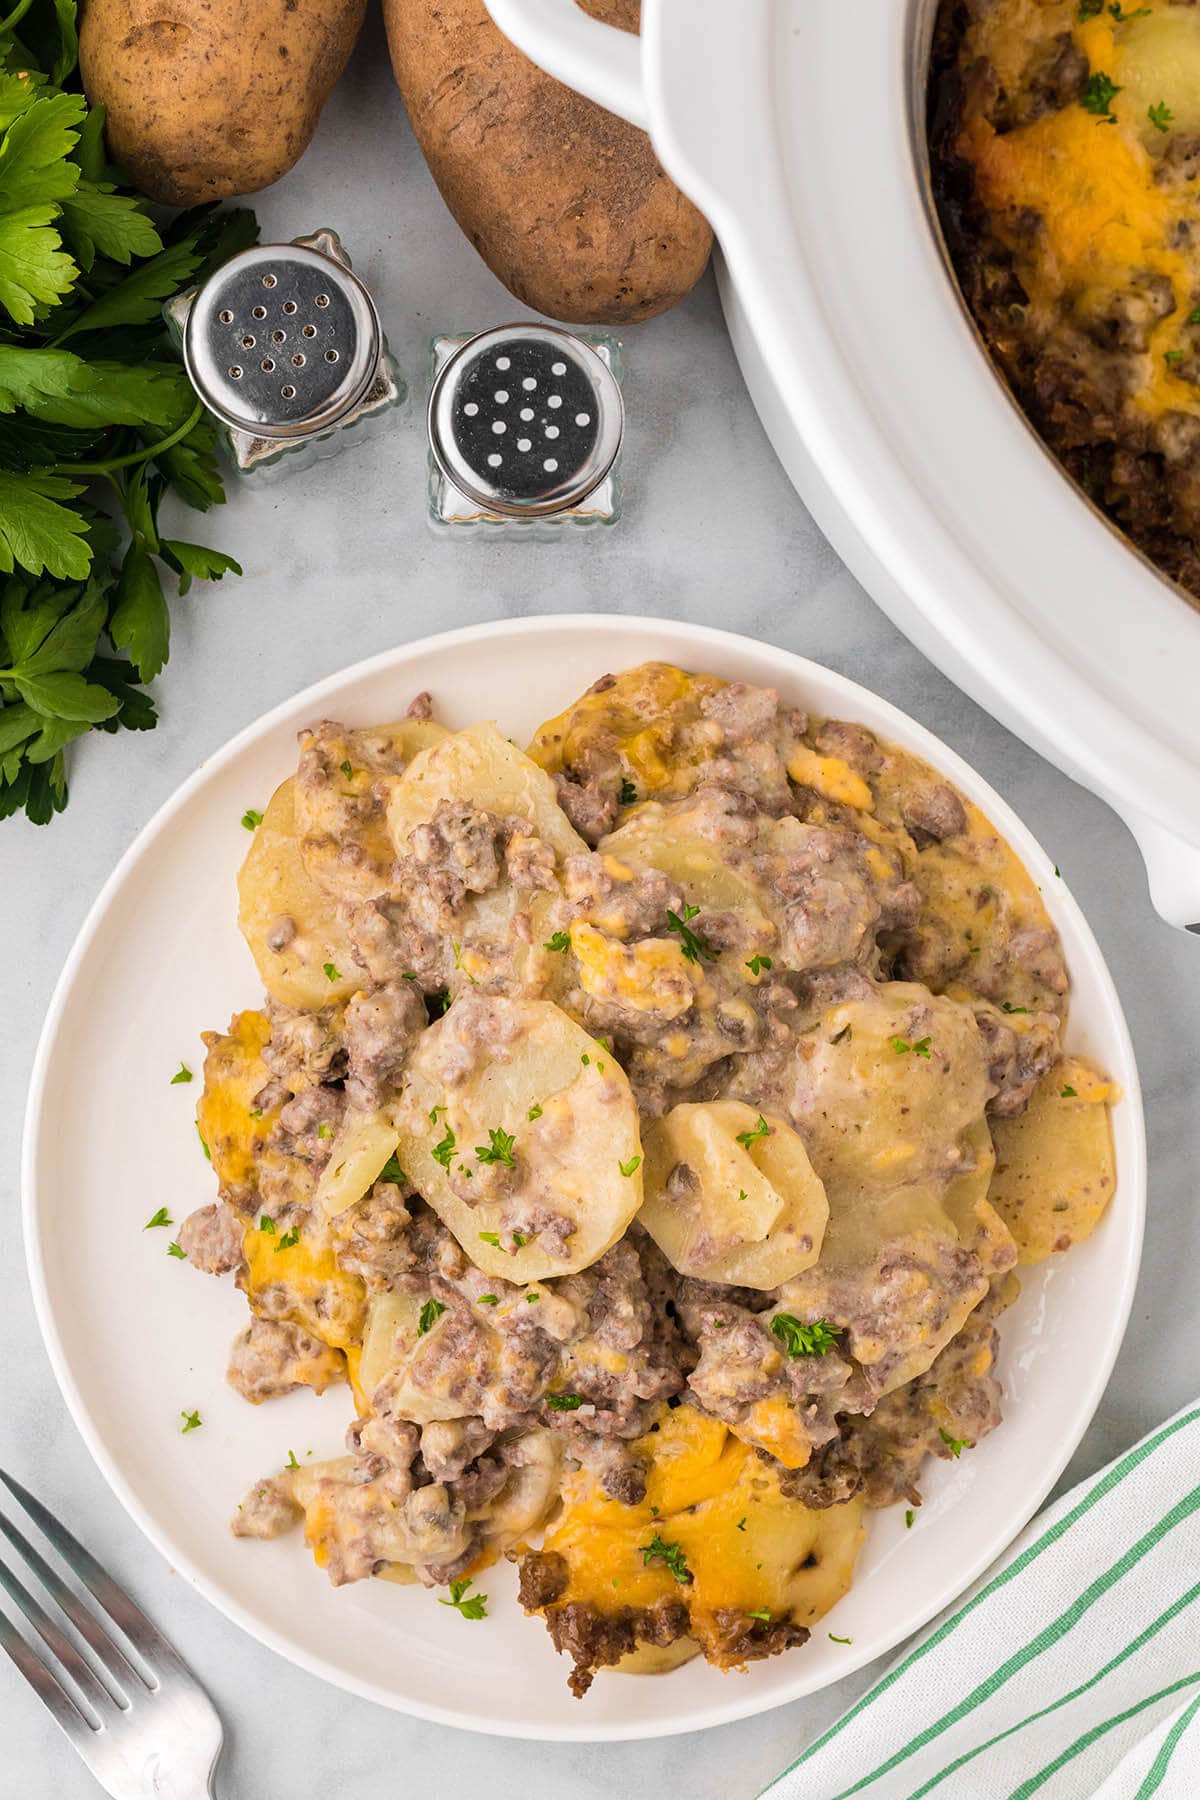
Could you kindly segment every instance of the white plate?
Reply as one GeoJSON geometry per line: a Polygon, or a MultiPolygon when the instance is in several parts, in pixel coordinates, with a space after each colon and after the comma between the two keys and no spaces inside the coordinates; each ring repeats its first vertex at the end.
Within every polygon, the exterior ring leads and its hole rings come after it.
{"type": "Polygon", "coordinates": [[[25,1237],[39,1320],[62,1391],[94,1457],[123,1504],[159,1549],[225,1614],[298,1664],[356,1693],[436,1721],[513,1736],[584,1739],[655,1736],[723,1723],[807,1694],[894,1646],[955,1596],[1013,1538],[1060,1473],[1096,1408],[1124,1332],[1139,1262],[1145,1190],[1143,1123],[1135,1061],[1117,996],[1088,927],[1044,853],[1002,801],[946,747],[885,702],[816,664],[733,635],[657,620],[572,616],[490,624],[431,638],[381,656],[311,688],[247,730],[196,772],[135,841],[96,902],[63,972],[36,1057],[25,1135],[25,1237]],[[488,1572],[489,1620],[468,1623],[423,1590],[367,1582],[335,1592],[313,1566],[298,1534],[266,1545],[233,1539],[226,1521],[248,1484],[287,1458],[335,1453],[353,1409],[346,1388],[249,1407],[222,1382],[228,1342],[246,1318],[242,1295],[166,1256],[167,1232],[141,1229],[163,1203],[177,1221],[214,1194],[192,1119],[198,1085],[169,1085],[181,1058],[200,1070],[199,1031],[260,1000],[260,983],[236,928],[234,875],[248,842],[240,821],[294,767],[296,729],[325,715],[364,725],[399,715],[415,691],[431,688],[440,717],[456,727],[490,716],[520,740],[603,672],[653,657],[780,688],[792,702],[860,721],[932,761],[998,825],[1039,881],[1063,941],[1074,984],[1070,1045],[1099,1058],[1125,1090],[1114,1117],[1120,1182],[1111,1212],[1090,1242],[1028,1277],[1020,1305],[1002,1321],[1007,1424],[959,1463],[931,1468],[917,1525],[906,1533],[900,1509],[874,1517],[855,1586],[807,1647],[736,1676],[695,1663],[664,1679],[600,1677],[585,1702],[573,1701],[543,1625],[520,1614],[510,1567],[488,1572]],[[203,1428],[181,1436],[183,1409],[200,1409],[203,1428]]]}

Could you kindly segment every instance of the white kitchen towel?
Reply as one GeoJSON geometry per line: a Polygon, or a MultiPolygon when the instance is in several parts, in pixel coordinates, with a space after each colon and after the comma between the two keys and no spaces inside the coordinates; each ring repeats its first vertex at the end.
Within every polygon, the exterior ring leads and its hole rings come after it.
{"type": "Polygon", "coordinates": [[[1103,1471],[1071,1491],[1035,1519],[1000,1563],[918,1638],[854,1706],[764,1791],[775,1800],[923,1800],[1150,1800],[1200,1800],[1200,1404],[1184,1410],[1103,1471]]]}

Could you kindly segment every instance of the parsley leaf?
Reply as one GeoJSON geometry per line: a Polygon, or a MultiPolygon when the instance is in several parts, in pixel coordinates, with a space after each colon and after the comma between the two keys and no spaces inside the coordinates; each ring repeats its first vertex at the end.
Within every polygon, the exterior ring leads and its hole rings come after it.
{"type": "Polygon", "coordinates": [[[428,1333],[441,1315],[447,1310],[446,1305],[431,1297],[421,1307],[418,1319],[418,1336],[422,1336],[428,1333]]]}
{"type": "Polygon", "coordinates": [[[1064,1085],[1060,1091],[1060,1096],[1064,1098],[1072,1098],[1077,1097],[1077,1091],[1072,1085],[1064,1085]]]}
{"type": "Polygon", "coordinates": [[[642,1162],[642,1156],[638,1154],[624,1162],[618,1161],[619,1174],[626,1178],[631,1178],[642,1162]]]}
{"type": "Polygon", "coordinates": [[[769,1624],[772,1616],[769,1608],[764,1607],[762,1608],[749,1610],[745,1615],[749,1618],[764,1624],[769,1624]]]}
{"type": "Polygon", "coordinates": [[[1105,72],[1097,71],[1090,75],[1081,95],[1080,104],[1087,111],[1098,116],[1098,123],[1115,123],[1115,116],[1112,111],[1112,101],[1122,89],[1105,72]]]}
{"type": "Polygon", "coordinates": [[[1007,1015],[1027,1014],[1029,1010],[1027,1007],[1015,1005],[1006,999],[1002,1004],[1001,1010],[1007,1015]]]}
{"type": "Polygon", "coordinates": [[[544,944],[544,949],[550,952],[565,953],[570,950],[571,944],[569,931],[557,930],[544,944]]]}
{"type": "Polygon", "coordinates": [[[680,936],[682,956],[689,962],[697,962],[702,958],[715,959],[716,953],[702,936],[690,929],[689,921],[698,916],[700,910],[698,906],[685,903],[682,917],[672,911],[667,911],[667,930],[680,936]]]}
{"type": "Polygon", "coordinates": [[[1161,132],[1167,132],[1174,118],[1173,113],[1164,101],[1149,106],[1147,116],[1150,122],[1161,132]]]}
{"type": "Polygon", "coordinates": [[[639,1547],[643,1560],[643,1566],[648,1566],[653,1561],[660,1561],[664,1564],[679,1584],[690,1584],[693,1578],[686,1562],[684,1551],[679,1543],[666,1544],[660,1534],[656,1532],[648,1545],[639,1547]]]}
{"type": "Polygon", "coordinates": [[[515,1137],[499,1128],[489,1128],[490,1146],[475,1146],[476,1159],[483,1164],[502,1164],[509,1167],[515,1167],[515,1158],[513,1153],[515,1145],[515,1137]]]}
{"type": "Polygon", "coordinates": [[[202,1426],[202,1420],[198,1410],[190,1411],[181,1410],[180,1416],[183,1421],[181,1428],[181,1434],[185,1434],[202,1426]]]}
{"type": "Polygon", "coordinates": [[[638,791],[635,785],[628,777],[624,777],[621,782],[618,794],[619,804],[623,806],[636,803],[638,799],[638,791]]]}
{"type": "Polygon", "coordinates": [[[177,1242],[173,1241],[168,1244],[167,1252],[169,1256],[182,1260],[187,1260],[186,1252],[183,1249],[177,1242]]]}
{"type": "Polygon", "coordinates": [[[773,966],[772,958],[761,954],[757,954],[747,961],[745,966],[757,977],[763,969],[771,970],[773,966]]]}
{"type": "Polygon", "coordinates": [[[447,1125],[442,1139],[432,1149],[432,1154],[435,1160],[449,1173],[451,1161],[456,1145],[456,1137],[452,1128],[447,1125]]]}
{"type": "Polygon", "coordinates": [[[181,1061],[179,1069],[170,1079],[170,1085],[190,1083],[193,1079],[193,1074],[189,1067],[181,1061]]]}
{"type": "Polygon", "coordinates": [[[914,1510],[910,1508],[905,1511],[904,1517],[906,1529],[911,1529],[915,1520],[915,1514],[914,1510]]]}
{"type": "Polygon", "coordinates": [[[560,1392],[545,1395],[545,1401],[547,1406],[556,1411],[574,1411],[584,1404],[583,1396],[572,1392],[560,1392]]]}
{"type": "MultiPolygon", "coordinates": [[[[327,980],[332,983],[342,979],[341,973],[332,962],[326,962],[322,966],[327,980]]],[[[262,823],[260,814],[254,823],[262,823]]],[[[252,817],[248,814],[243,816],[243,824],[247,817],[252,817]]],[[[255,828],[253,822],[249,829],[255,828]]]]}
{"type": "Polygon", "coordinates": [[[762,1114],[760,1114],[754,1127],[736,1135],[735,1141],[747,1149],[753,1142],[770,1134],[771,1129],[762,1114]]]}
{"type": "Polygon", "coordinates": [[[543,1109],[539,1103],[534,1103],[527,1112],[527,1119],[530,1123],[542,1116],[543,1109]]]}
{"type": "Polygon", "coordinates": [[[796,1359],[806,1356],[824,1356],[835,1346],[839,1332],[822,1318],[808,1324],[787,1313],[778,1313],[771,1321],[771,1332],[783,1346],[789,1359],[796,1359]]]}
{"type": "Polygon", "coordinates": [[[968,1440],[955,1438],[943,1428],[939,1428],[939,1437],[945,1445],[954,1459],[958,1459],[963,1449],[968,1446],[968,1440]]]}
{"type": "Polygon", "coordinates": [[[276,1254],[293,1247],[299,1242],[300,1236],[299,1226],[294,1226],[279,1236],[275,1249],[276,1254]]]}
{"type": "Polygon", "coordinates": [[[407,1187],[408,1179],[405,1171],[399,1161],[397,1154],[393,1152],[381,1170],[377,1180],[407,1187]]]}
{"type": "Polygon", "coordinates": [[[463,1618],[470,1620],[479,1620],[487,1617],[486,1604],[488,1596],[484,1594],[477,1594],[466,1597],[473,1583],[469,1577],[460,1580],[452,1581],[449,1585],[450,1599],[439,1599],[439,1604],[455,1608],[463,1618]]]}
{"type": "Polygon", "coordinates": [[[163,1205],[148,1221],[142,1230],[148,1230],[154,1228],[171,1226],[173,1222],[167,1208],[163,1205]]]}

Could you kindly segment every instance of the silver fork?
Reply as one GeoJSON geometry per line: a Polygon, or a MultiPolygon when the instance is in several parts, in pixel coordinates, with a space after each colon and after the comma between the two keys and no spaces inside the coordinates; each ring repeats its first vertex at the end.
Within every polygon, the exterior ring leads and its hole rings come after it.
{"type": "Polygon", "coordinates": [[[0,1603],[0,1646],[8,1653],[112,1800],[215,1800],[214,1776],[223,1741],[220,1718],[193,1674],[151,1622],[78,1541],[16,1480],[0,1469],[0,1478],[68,1567],[94,1597],[95,1607],[79,1597],[18,1526],[0,1510],[0,1531],[91,1651],[107,1680],[23,1581],[0,1559],[0,1586],[42,1640],[45,1650],[32,1648],[0,1603]],[[145,1670],[127,1653],[118,1634],[123,1635],[145,1670]]]}

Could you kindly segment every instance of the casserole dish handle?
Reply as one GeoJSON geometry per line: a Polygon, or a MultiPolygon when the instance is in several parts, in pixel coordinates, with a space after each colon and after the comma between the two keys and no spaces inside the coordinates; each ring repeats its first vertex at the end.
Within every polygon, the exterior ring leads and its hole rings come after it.
{"type": "Polygon", "coordinates": [[[641,40],[629,33],[603,23],[583,12],[572,0],[484,0],[495,23],[512,43],[546,72],[592,101],[646,131],[651,120],[641,72],[641,40]]]}

